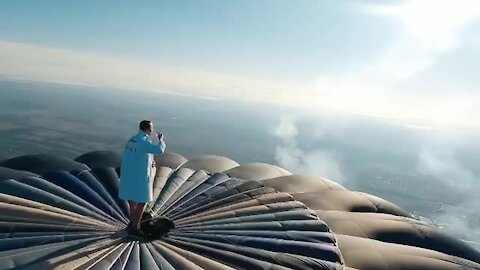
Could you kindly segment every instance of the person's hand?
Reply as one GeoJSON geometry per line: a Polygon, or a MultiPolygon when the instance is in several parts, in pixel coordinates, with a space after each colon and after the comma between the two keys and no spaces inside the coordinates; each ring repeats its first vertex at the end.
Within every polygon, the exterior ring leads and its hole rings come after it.
{"type": "Polygon", "coordinates": [[[162,133],[158,133],[157,136],[159,140],[163,140],[163,134],[162,133]]]}

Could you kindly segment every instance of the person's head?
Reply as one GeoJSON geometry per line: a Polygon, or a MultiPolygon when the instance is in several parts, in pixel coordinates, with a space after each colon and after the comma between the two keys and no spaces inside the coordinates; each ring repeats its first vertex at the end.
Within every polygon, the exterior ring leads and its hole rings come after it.
{"type": "Polygon", "coordinates": [[[151,121],[147,120],[142,120],[139,125],[139,129],[143,131],[149,135],[153,132],[153,123],[151,121]]]}

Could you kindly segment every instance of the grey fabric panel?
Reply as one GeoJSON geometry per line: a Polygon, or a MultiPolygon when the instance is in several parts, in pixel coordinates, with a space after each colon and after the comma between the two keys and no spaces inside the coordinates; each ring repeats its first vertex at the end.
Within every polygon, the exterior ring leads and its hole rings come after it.
{"type": "Polygon", "coordinates": [[[129,207],[127,202],[119,198],[119,176],[114,168],[108,167],[103,167],[97,168],[91,170],[92,173],[111,195],[115,200],[117,204],[125,215],[128,216],[129,211],[129,207]]]}
{"type": "Polygon", "coordinates": [[[160,268],[162,270],[175,270],[175,268],[153,247],[151,243],[147,243],[145,244],[156,263],[160,268]]]}
{"type": "MultiPolygon", "coordinates": [[[[305,231],[300,231],[290,230],[286,231],[254,230],[205,230],[200,233],[208,234],[223,235],[244,236],[248,236],[268,238],[278,239],[293,240],[307,242],[317,242],[334,244],[336,242],[334,234],[331,232],[305,231]]],[[[177,236],[188,237],[193,234],[199,234],[194,232],[180,232],[176,231],[171,233],[172,236],[177,236]]]]}
{"type": "Polygon", "coordinates": [[[29,237],[40,237],[45,236],[43,237],[52,236],[57,236],[61,237],[62,236],[75,235],[82,236],[82,235],[90,237],[100,236],[105,234],[105,232],[80,231],[77,231],[73,233],[69,232],[63,232],[60,231],[56,232],[20,232],[4,233],[0,233],[0,239],[16,238],[29,237]]]}
{"type": "Polygon", "coordinates": [[[337,263],[342,263],[340,252],[336,246],[332,244],[308,242],[268,238],[245,236],[220,235],[212,234],[200,234],[190,235],[190,238],[178,237],[172,237],[168,239],[175,239],[187,242],[191,242],[194,239],[206,240],[221,243],[253,248],[261,250],[268,250],[268,251],[299,255],[337,263]]]}
{"type": "Polygon", "coordinates": [[[39,175],[26,171],[24,171],[12,169],[0,166],[0,182],[1,180],[10,179],[18,179],[28,177],[34,177],[39,175]]]}
{"type": "Polygon", "coordinates": [[[299,221],[278,221],[258,222],[254,222],[238,224],[227,224],[213,225],[199,226],[194,228],[179,228],[178,231],[192,231],[215,230],[264,230],[281,231],[290,230],[311,231],[309,230],[328,232],[329,230],[328,226],[323,222],[319,220],[301,220],[299,221]]]}
{"type": "Polygon", "coordinates": [[[120,167],[121,163],[121,157],[120,153],[111,151],[93,151],[84,154],[74,159],[74,160],[78,162],[87,165],[91,169],[102,167],[111,167],[115,168],[120,167]]]}
{"type": "Polygon", "coordinates": [[[0,222],[0,233],[15,232],[29,232],[33,231],[38,232],[56,232],[60,231],[64,232],[95,231],[102,231],[109,232],[110,230],[96,226],[81,226],[77,225],[77,226],[69,224],[52,224],[47,222],[45,223],[36,223],[18,222],[14,223],[10,222],[0,222]]]}
{"type": "Polygon", "coordinates": [[[109,269],[113,266],[123,253],[128,248],[128,244],[124,243],[119,245],[115,247],[104,257],[94,264],[89,266],[90,268],[91,266],[90,270],[102,270],[109,269]]]}
{"type": "MultiPolygon", "coordinates": [[[[224,206],[234,204],[258,197],[265,194],[274,193],[275,191],[273,188],[265,187],[255,189],[246,191],[236,194],[231,195],[227,197],[223,197],[221,193],[219,196],[209,198],[204,201],[204,203],[198,203],[191,205],[183,210],[178,212],[179,213],[173,217],[177,218],[181,218],[186,216],[195,214],[206,210],[224,206]]],[[[225,195],[229,195],[228,193],[224,193],[225,195]]]]}
{"type": "MultiPolygon", "coordinates": [[[[59,208],[55,204],[54,206],[22,198],[1,193],[0,194],[0,201],[3,209],[7,212],[11,211],[14,209],[16,209],[27,214],[28,210],[38,212],[30,217],[33,219],[38,219],[39,216],[46,214],[59,214],[67,218],[82,219],[86,222],[83,223],[88,223],[100,225],[102,224],[108,227],[112,226],[111,224],[107,224],[103,221],[78,213],[59,208]]],[[[23,217],[20,214],[19,217],[23,217]]]]}
{"type": "MultiPolygon", "coordinates": [[[[208,211],[207,215],[187,217],[189,218],[181,220],[176,220],[176,224],[181,225],[187,223],[191,223],[208,222],[208,221],[225,219],[242,217],[246,216],[266,214],[286,211],[308,209],[301,203],[296,201],[280,202],[273,203],[267,204],[260,204],[261,202],[259,200],[258,205],[253,206],[245,205],[247,207],[241,207],[237,208],[233,207],[239,204],[237,204],[228,206],[220,208],[221,209],[217,208],[218,212],[208,211]]],[[[201,213],[205,215],[205,212],[201,213]]]]}
{"type": "Polygon", "coordinates": [[[157,242],[152,243],[153,248],[163,257],[167,260],[170,265],[175,269],[186,269],[199,270],[203,269],[201,267],[196,265],[182,256],[160,244],[160,241],[155,241],[157,242]]]}
{"type": "Polygon", "coordinates": [[[177,246],[208,257],[213,257],[218,259],[218,261],[237,269],[258,269],[281,270],[285,270],[289,269],[289,268],[268,262],[263,261],[252,258],[233,252],[213,248],[197,244],[187,242],[179,240],[169,239],[168,238],[168,242],[176,245],[177,246]]]}
{"type": "Polygon", "coordinates": [[[0,269],[9,269],[21,267],[26,267],[35,263],[49,260],[49,259],[90,246],[96,244],[101,243],[101,238],[90,238],[88,239],[67,241],[60,243],[56,243],[18,249],[0,252],[0,269]]]}
{"type": "Polygon", "coordinates": [[[92,207],[86,208],[75,203],[50,193],[22,183],[20,183],[14,180],[5,180],[0,183],[0,192],[6,194],[42,203],[49,205],[55,205],[55,206],[63,209],[108,222],[109,222],[109,219],[102,215],[100,211],[92,207]]]}
{"type": "Polygon", "coordinates": [[[176,226],[176,228],[189,228],[194,229],[199,226],[213,225],[218,224],[230,224],[235,223],[235,224],[255,222],[281,221],[290,220],[288,221],[297,220],[316,220],[317,216],[313,210],[293,210],[291,211],[277,212],[273,213],[261,214],[253,214],[246,216],[222,219],[217,219],[209,221],[191,223],[180,226],[176,226]]]}
{"type": "Polygon", "coordinates": [[[140,251],[139,244],[135,242],[131,251],[130,256],[128,256],[128,260],[126,265],[124,269],[127,270],[140,270],[140,251]]]}
{"type": "Polygon", "coordinates": [[[212,206],[226,205],[230,202],[239,202],[239,197],[252,196],[256,194],[273,193],[276,191],[272,188],[265,188],[263,185],[256,181],[237,181],[233,179],[224,182],[212,187],[207,190],[203,191],[201,196],[196,197],[182,205],[182,209],[178,210],[174,216],[180,217],[186,213],[191,213],[193,209],[199,210],[214,207],[212,206]]]}
{"type": "Polygon", "coordinates": [[[140,269],[153,270],[158,270],[163,269],[165,268],[160,268],[157,264],[150,251],[145,244],[141,244],[139,245],[140,249],[140,269]]]}
{"type": "MultiPolygon", "coordinates": [[[[63,265],[59,265],[55,269],[59,268],[62,269],[91,270],[90,269],[91,266],[98,262],[99,264],[103,264],[106,262],[102,259],[115,249],[114,245],[109,247],[99,248],[93,250],[89,252],[82,252],[81,257],[77,260],[78,255],[74,255],[69,258],[65,258],[63,265]]],[[[31,269],[32,270],[36,270],[39,268],[31,269]]],[[[106,267],[102,269],[107,269],[106,267]]]]}
{"type": "MultiPolygon", "coordinates": [[[[237,203],[219,207],[214,209],[207,210],[193,215],[180,218],[175,220],[180,224],[187,223],[187,222],[202,218],[208,218],[214,216],[218,214],[230,213],[235,210],[250,207],[261,206],[269,204],[279,202],[277,203],[288,202],[294,202],[293,198],[290,194],[286,193],[266,193],[258,196],[252,199],[242,201],[237,203]]],[[[296,202],[300,205],[305,206],[300,202],[296,202]]]]}
{"type": "MultiPolygon", "coordinates": [[[[58,186],[40,178],[36,177],[29,177],[22,179],[18,180],[18,182],[29,186],[33,188],[32,190],[26,186],[17,184],[11,180],[7,180],[4,185],[4,182],[0,182],[0,186],[3,193],[19,197],[24,198],[22,194],[38,190],[44,196],[54,195],[49,197],[55,198],[59,197],[70,203],[69,205],[72,206],[71,202],[72,203],[82,207],[97,214],[96,217],[101,216],[104,221],[113,222],[116,220],[110,216],[106,216],[104,211],[97,208],[93,205],[72,193],[58,186]],[[15,189],[13,191],[8,189],[15,189]]],[[[41,200],[42,203],[50,202],[53,200],[41,200]]],[[[71,207],[66,208],[66,210],[74,212],[71,207]]],[[[50,205],[59,207],[63,204],[55,205],[57,204],[51,204],[50,205]]],[[[32,196],[25,198],[29,198],[33,201],[32,196]]],[[[104,206],[108,209],[108,205],[104,206]]],[[[85,212],[79,212],[83,214],[85,212]]]]}
{"type": "Polygon", "coordinates": [[[191,177],[194,171],[190,169],[179,169],[172,174],[168,179],[165,185],[160,193],[158,198],[154,204],[152,208],[154,211],[158,211],[159,208],[164,205],[165,202],[186,182],[189,177],[191,177]]]}
{"type": "MultiPolygon", "coordinates": [[[[335,263],[298,255],[280,252],[275,252],[249,247],[239,246],[232,243],[224,243],[213,241],[204,240],[188,238],[178,238],[178,240],[183,240],[185,242],[193,243],[220,250],[223,250],[236,253],[259,260],[281,265],[293,269],[305,270],[312,269],[339,269],[341,265],[335,263]]],[[[175,237],[168,240],[175,243],[175,237]]]]}
{"type": "Polygon", "coordinates": [[[111,269],[112,270],[124,270],[129,258],[133,248],[134,242],[130,242],[127,248],[124,250],[123,251],[119,257],[112,266],[111,269]]]}
{"type": "Polygon", "coordinates": [[[181,199],[174,204],[164,215],[171,216],[184,209],[190,201],[201,195],[205,191],[214,187],[221,184],[230,179],[227,175],[221,174],[214,174],[198,186],[192,190],[186,195],[181,199]]]}
{"type": "MultiPolygon", "coordinates": [[[[93,211],[107,218],[113,222],[117,222],[118,218],[122,219],[122,216],[111,206],[93,189],[88,186],[84,181],[67,172],[59,171],[47,174],[48,179],[53,185],[48,186],[49,191],[53,190],[53,187],[60,188],[62,189],[53,194],[63,197],[68,196],[67,200],[73,201],[80,205],[93,211]]],[[[33,181],[29,181],[29,185],[34,185],[33,181]]],[[[43,182],[43,187],[47,187],[43,182]]],[[[39,182],[37,178],[37,182],[39,182]]]]}
{"type": "Polygon", "coordinates": [[[0,239],[0,252],[8,250],[17,249],[42,245],[80,239],[91,238],[93,234],[68,233],[70,234],[59,235],[43,236],[19,237],[12,237],[0,239]]]}
{"type": "Polygon", "coordinates": [[[165,203],[158,211],[159,215],[164,213],[170,209],[185,196],[190,192],[197,187],[202,183],[207,180],[210,176],[206,171],[202,170],[198,171],[195,171],[193,175],[187,179],[187,181],[183,183],[183,184],[165,203]]]}
{"type": "Polygon", "coordinates": [[[122,221],[127,222],[128,217],[125,214],[120,208],[118,204],[117,204],[115,200],[107,190],[95,177],[90,171],[83,171],[75,173],[75,176],[85,183],[93,190],[104,200],[106,204],[112,207],[114,212],[111,215],[122,221]]]}
{"type": "Polygon", "coordinates": [[[182,199],[179,203],[181,203],[183,208],[185,208],[191,205],[199,202],[215,193],[220,193],[225,191],[229,189],[230,187],[238,185],[245,182],[244,180],[233,179],[226,175],[221,173],[215,173],[208,179],[198,186],[182,199]]]}
{"type": "Polygon", "coordinates": [[[86,165],[69,159],[57,156],[51,155],[28,155],[26,156],[22,156],[6,160],[1,163],[0,162],[0,166],[8,168],[17,170],[28,171],[36,174],[41,175],[54,171],[58,171],[62,170],[67,171],[76,170],[80,170],[89,169],[86,165]]]}
{"type": "MultiPolygon", "coordinates": [[[[106,213],[99,209],[92,204],[77,195],[77,194],[82,192],[73,193],[70,191],[65,189],[60,186],[43,179],[36,177],[31,177],[17,180],[17,181],[22,183],[39,189],[44,191],[48,193],[62,198],[68,201],[83,207],[84,208],[94,212],[100,215],[104,215],[106,213]]],[[[104,203],[104,209],[110,208],[110,206],[104,203]]],[[[99,195],[96,199],[103,201],[99,195]]],[[[108,220],[115,221],[111,216],[108,220]]],[[[2,184],[0,182],[0,187],[2,184]]]]}
{"type": "Polygon", "coordinates": [[[177,247],[166,242],[162,241],[162,245],[172,250],[185,258],[196,265],[197,265],[204,269],[215,270],[234,270],[234,269],[226,265],[211,259],[203,256],[184,249],[177,247]]]}

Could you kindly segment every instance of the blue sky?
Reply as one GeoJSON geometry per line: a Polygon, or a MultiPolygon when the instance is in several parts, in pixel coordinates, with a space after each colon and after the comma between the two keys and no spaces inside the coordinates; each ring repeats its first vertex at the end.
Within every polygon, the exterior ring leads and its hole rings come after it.
{"type": "Polygon", "coordinates": [[[217,1],[26,1],[1,1],[0,6],[0,77],[161,91],[282,103],[306,108],[381,117],[417,126],[461,128],[478,128],[474,115],[478,114],[480,75],[478,64],[480,57],[480,4],[477,0],[336,1],[258,1],[241,0],[217,1]]]}

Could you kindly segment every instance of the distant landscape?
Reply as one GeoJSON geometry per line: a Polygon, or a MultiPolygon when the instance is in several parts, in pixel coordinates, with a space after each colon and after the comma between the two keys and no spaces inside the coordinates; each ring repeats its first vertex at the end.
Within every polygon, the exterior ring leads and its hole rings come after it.
{"type": "Polygon", "coordinates": [[[9,81],[0,81],[0,160],[28,154],[53,154],[74,158],[86,152],[97,150],[108,150],[120,152],[126,140],[137,131],[138,122],[143,119],[153,120],[157,131],[164,132],[168,151],[175,152],[190,158],[206,154],[226,156],[240,163],[261,162],[275,164],[285,168],[293,173],[317,175],[329,178],[342,184],[348,188],[373,194],[393,202],[425,221],[434,223],[480,249],[480,198],[477,194],[480,189],[480,143],[475,140],[475,135],[460,131],[425,129],[398,124],[388,123],[383,120],[366,117],[342,115],[328,115],[285,107],[248,102],[244,103],[227,99],[215,99],[131,90],[108,89],[48,83],[9,81]]]}

